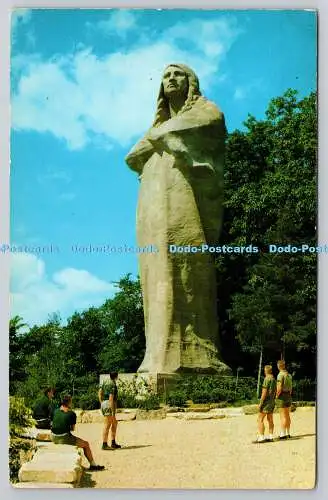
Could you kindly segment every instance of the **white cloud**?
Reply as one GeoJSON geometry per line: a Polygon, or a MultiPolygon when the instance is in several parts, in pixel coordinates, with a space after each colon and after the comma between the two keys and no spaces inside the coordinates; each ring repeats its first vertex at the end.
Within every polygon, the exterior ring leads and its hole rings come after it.
{"type": "Polygon", "coordinates": [[[234,99],[239,100],[244,99],[247,95],[247,89],[244,87],[238,86],[240,87],[236,87],[234,94],[234,99]]]}
{"type": "Polygon", "coordinates": [[[122,9],[111,12],[106,20],[102,20],[97,23],[93,25],[87,22],[87,26],[98,30],[105,35],[113,35],[113,34],[122,38],[126,38],[127,33],[137,28],[136,18],[136,14],[129,10],[122,9]]]}
{"type": "MultiPolygon", "coordinates": [[[[34,58],[24,70],[17,84],[17,90],[12,100],[12,124],[16,130],[32,130],[51,133],[57,137],[66,141],[69,148],[80,149],[91,141],[99,146],[102,142],[106,148],[110,148],[114,141],[125,147],[137,136],[147,129],[153,120],[155,103],[163,69],[169,62],[182,62],[192,67],[199,76],[202,88],[205,92],[210,86],[220,85],[220,70],[221,62],[240,33],[240,31],[233,18],[221,16],[216,20],[193,20],[188,23],[178,23],[160,34],[156,33],[145,41],[145,34],[142,43],[127,50],[110,53],[104,57],[98,57],[89,49],[54,60],[41,61],[34,58]]],[[[132,20],[124,17],[129,12],[112,14],[123,16],[120,21],[128,30],[135,27],[132,20]]]]}
{"type": "Polygon", "coordinates": [[[68,173],[67,171],[59,169],[55,171],[54,167],[52,167],[48,169],[46,173],[38,175],[37,179],[40,184],[52,184],[56,182],[67,184],[71,182],[71,177],[68,173]]]}
{"type": "Polygon", "coordinates": [[[113,296],[116,289],[114,285],[98,278],[87,271],[70,268],[62,269],[51,276],[47,275],[44,261],[35,255],[24,253],[11,254],[11,316],[17,315],[22,316],[25,322],[31,325],[47,321],[49,315],[58,311],[63,319],[67,317],[75,311],[94,306],[99,306],[108,298],[113,296]]]}
{"type": "Polygon", "coordinates": [[[233,96],[235,100],[242,100],[248,98],[251,93],[253,92],[257,92],[264,89],[264,83],[263,79],[258,79],[245,85],[237,86],[235,89],[234,95],[233,96]]]}

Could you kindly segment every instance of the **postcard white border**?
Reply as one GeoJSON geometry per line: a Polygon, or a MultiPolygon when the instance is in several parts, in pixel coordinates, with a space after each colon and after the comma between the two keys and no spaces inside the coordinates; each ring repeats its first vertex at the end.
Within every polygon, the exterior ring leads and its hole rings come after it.
{"type": "MultiPolygon", "coordinates": [[[[328,0],[295,0],[255,1],[233,0],[224,2],[219,0],[181,0],[177,1],[167,0],[132,0],[110,1],[98,0],[95,6],[90,0],[66,0],[46,1],[42,0],[26,1],[2,0],[0,6],[0,31],[1,35],[0,54],[0,101],[1,105],[0,140],[0,242],[9,241],[9,127],[10,120],[9,109],[9,49],[10,10],[15,7],[74,8],[140,8],[237,9],[318,9],[319,39],[319,167],[319,243],[328,242],[328,151],[328,94],[327,90],[328,72],[327,56],[328,48],[328,0]]],[[[328,256],[322,253],[319,257],[318,279],[319,277],[318,316],[318,429],[317,489],[313,490],[273,490],[269,491],[257,490],[202,490],[201,495],[207,498],[224,498],[228,500],[241,498],[250,499],[259,498],[264,495],[267,500],[282,498],[320,498],[328,497],[328,478],[324,471],[328,464],[327,407],[328,352],[328,256]]],[[[9,280],[9,255],[2,255],[0,261],[0,325],[1,339],[0,360],[1,372],[0,455],[0,490],[6,499],[26,498],[31,499],[41,499],[46,495],[49,500],[58,498],[58,490],[16,490],[8,483],[8,436],[7,431],[8,385],[8,356],[9,280]]],[[[145,498],[160,499],[176,496],[187,500],[199,499],[200,490],[118,490],[74,489],[69,491],[62,490],[59,497],[86,499],[95,494],[96,498],[124,500],[129,499],[140,500],[145,498]]]]}

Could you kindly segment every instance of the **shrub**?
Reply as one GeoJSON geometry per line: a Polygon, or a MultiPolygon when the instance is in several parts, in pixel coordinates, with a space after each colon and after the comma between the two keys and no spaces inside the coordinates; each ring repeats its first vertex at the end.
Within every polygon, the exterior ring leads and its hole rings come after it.
{"type": "Polygon", "coordinates": [[[9,462],[10,482],[14,483],[18,482],[18,473],[21,466],[26,460],[26,459],[30,454],[30,458],[35,448],[33,442],[30,440],[20,438],[11,436],[10,438],[9,451],[9,462]]]}
{"type": "Polygon", "coordinates": [[[95,390],[91,390],[86,393],[78,394],[80,395],[75,395],[73,399],[73,406],[76,408],[80,408],[84,410],[91,410],[98,409],[100,405],[97,392],[95,390]]]}
{"type": "Polygon", "coordinates": [[[25,404],[24,399],[19,397],[11,396],[9,399],[9,425],[10,435],[19,435],[24,428],[31,426],[35,423],[32,417],[32,412],[25,404]]]}
{"type": "Polygon", "coordinates": [[[181,407],[186,406],[187,396],[185,392],[180,390],[181,391],[173,391],[169,393],[166,399],[167,404],[171,406],[179,406],[181,407]]]}
{"type": "Polygon", "coordinates": [[[15,396],[19,397],[24,399],[25,404],[31,408],[36,399],[40,393],[40,387],[37,381],[30,377],[26,381],[22,382],[16,382],[16,389],[15,396]]]}
{"type": "Polygon", "coordinates": [[[123,392],[118,394],[118,407],[121,408],[136,408],[138,403],[137,402],[135,394],[132,394],[127,392],[123,392]]]}
{"type": "Polygon", "coordinates": [[[9,456],[9,461],[10,481],[14,483],[18,481],[18,473],[24,459],[24,454],[29,452],[32,453],[34,446],[31,441],[18,437],[21,432],[27,427],[32,426],[34,422],[32,418],[32,411],[26,406],[23,398],[20,398],[11,396],[9,399],[9,429],[10,433],[9,456]]]}
{"type": "Polygon", "coordinates": [[[190,396],[193,403],[200,404],[209,403],[211,399],[210,394],[210,392],[204,391],[195,390],[190,396]]]}
{"type": "Polygon", "coordinates": [[[160,407],[160,398],[158,395],[154,394],[150,394],[143,398],[144,399],[139,399],[137,403],[137,408],[146,410],[150,410],[159,409],[160,407]]]}
{"type": "Polygon", "coordinates": [[[231,376],[224,377],[216,375],[192,375],[188,376],[184,376],[181,380],[179,387],[186,395],[186,399],[190,399],[195,403],[217,403],[223,401],[231,402],[238,400],[248,401],[253,400],[256,395],[256,390],[257,380],[251,377],[240,377],[236,386],[236,378],[231,376]]]}
{"type": "Polygon", "coordinates": [[[148,380],[142,377],[135,375],[131,381],[118,380],[118,406],[121,408],[135,408],[154,409],[159,407],[159,404],[157,400],[157,396],[153,393],[153,389],[151,385],[148,380]]]}
{"type": "Polygon", "coordinates": [[[292,394],[293,400],[298,401],[316,401],[316,382],[309,379],[302,379],[300,380],[293,380],[293,390],[292,394]]]}

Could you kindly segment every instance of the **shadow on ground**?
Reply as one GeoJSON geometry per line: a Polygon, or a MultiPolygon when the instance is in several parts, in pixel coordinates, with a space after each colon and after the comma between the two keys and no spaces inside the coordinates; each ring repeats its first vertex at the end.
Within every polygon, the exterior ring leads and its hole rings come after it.
{"type": "Polygon", "coordinates": [[[114,450],[117,451],[121,451],[129,449],[129,450],[134,449],[143,448],[153,446],[150,444],[146,445],[137,445],[125,446],[121,446],[123,447],[119,450],[114,450]]]}
{"type": "MultiPolygon", "coordinates": [[[[292,436],[291,437],[287,439],[283,439],[275,438],[273,442],[286,442],[294,440],[298,440],[307,437],[312,437],[317,435],[314,433],[307,433],[309,434],[304,434],[292,436]]],[[[256,440],[252,441],[253,444],[269,444],[269,442],[267,441],[259,442],[256,440]]]]}
{"type": "Polygon", "coordinates": [[[305,437],[312,437],[316,435],[315,433],[307,433],[309,434],[305,434],[292,436],[287,440],[286,441],[301,439],[305,437]]]}
{"type": "Polygon", "coordinates": [[[92,479],[92,475],[89,471],[88,473],[88,469],[84,469],[84,470],[79,486],[79,488],[93,488],[96,486],[96,482],[92,479]]]}

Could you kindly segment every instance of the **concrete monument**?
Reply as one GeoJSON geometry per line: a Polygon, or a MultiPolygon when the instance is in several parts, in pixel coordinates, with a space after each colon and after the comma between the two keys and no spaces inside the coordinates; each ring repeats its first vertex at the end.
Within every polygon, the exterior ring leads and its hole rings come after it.
{"type": "Polygon", "coordinates": [[[171,64],[166,68],[161,82],[154,123],[142,139],[135,145],[126,158],[127,165],[138,174],[141,182],[137,212],[137,238],[139,246],[155,245],[158,253],[140,253],[139,264],[144,307],[146,346],[145,357],[138,371],[142,373],[229,373],[229,369],[221,360],[217,346],[218,338],[218,327],[215,271],[213,255],[201,245],[217,246],[222,222],[223,178],[224,156],[226,128],[223,114],[215,104],[202,97],[197,76],[190,68],[181,64],[171,64]],[[186,247],[183,252],[178,252],[176,247],[186,247]]]}

